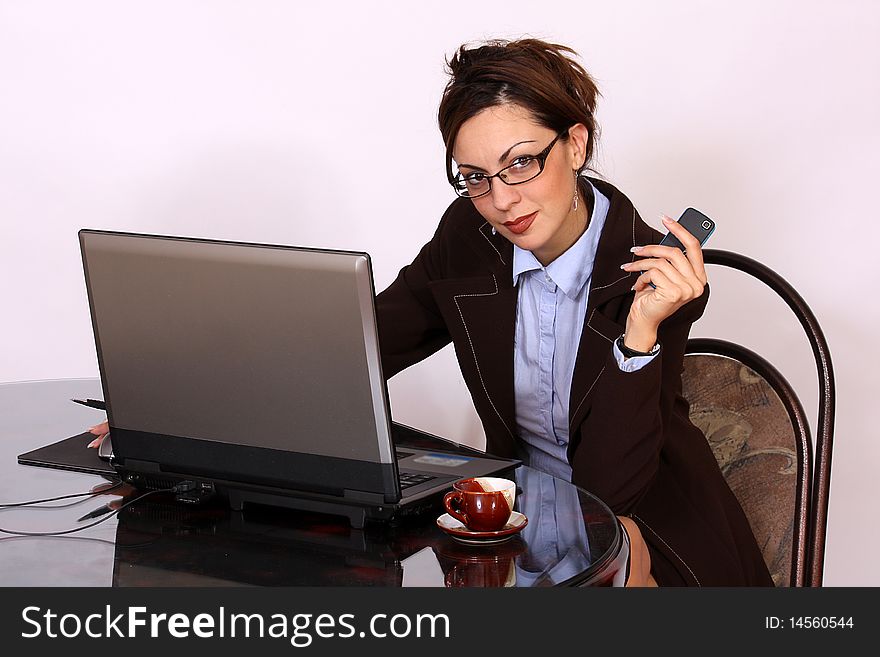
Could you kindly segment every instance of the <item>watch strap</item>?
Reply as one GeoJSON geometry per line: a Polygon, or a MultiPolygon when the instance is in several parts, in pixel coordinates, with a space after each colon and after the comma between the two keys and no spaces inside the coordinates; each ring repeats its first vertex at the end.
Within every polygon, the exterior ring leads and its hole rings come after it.
{"type": "Polygon", "coordinates": [[[616,343],[618,348],[625,358],[652,356],[656,354],[660,348],[659,342],[655,344],[650,351],[646,352],[637,351],[626,346],[624,342],[625,334],[622,334],[617,338],[616,343]]]}

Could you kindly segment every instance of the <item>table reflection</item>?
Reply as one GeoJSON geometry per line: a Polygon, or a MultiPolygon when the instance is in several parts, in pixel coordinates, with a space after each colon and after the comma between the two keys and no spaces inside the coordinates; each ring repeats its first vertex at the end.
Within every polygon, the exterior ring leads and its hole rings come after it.
{"type": "Polygon", "coordinates": [[[537,586],[562,583],[578,576],[589,569],[593,561],[577,488],[571,484],[560,479],[546,476],[530,468],[521,468],[515,473],[516,481],[523,491],[518,500],[518,507],[530,520],[521,535],[528,548],[515,559],[516,580],[519,586],[537,586]]]}
{"type": "Polygon", "coordinates": [[[530,519],[523,532],[502,543],[484,546],[463,545],[444,533],[434,524],[432,515],[394,525],[368,525],[363,530],[353,529],[342,518],[270,507],[253,506],[239,513],[222,506],[187,507],[155,497],[122,509],[118,519],[113,584],[117,586],[243,585],[247,586],[290,585],[498,587],[537,587],[586,584],[619,585],[622,574],[614,558],[618,556],[620,537],[609,510],[573,485],[523,466],[514,474],[519,490],[516,507],[530,519]]]}

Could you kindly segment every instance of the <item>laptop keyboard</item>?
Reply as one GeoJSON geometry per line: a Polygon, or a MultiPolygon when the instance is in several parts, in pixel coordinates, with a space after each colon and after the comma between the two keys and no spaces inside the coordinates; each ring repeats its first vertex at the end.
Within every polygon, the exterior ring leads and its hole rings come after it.
{"type": "Polygon", "coordinates": [[[410,472],[399,472],[400,488],[403,490],[412,486],[436,479],[436,476],[427,474],[410,472]]]}

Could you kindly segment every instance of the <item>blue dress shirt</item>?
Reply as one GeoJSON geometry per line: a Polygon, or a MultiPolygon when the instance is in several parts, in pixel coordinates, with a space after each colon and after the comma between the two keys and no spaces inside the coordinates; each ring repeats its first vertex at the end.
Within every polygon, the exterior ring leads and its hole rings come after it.
{"type": "MultiPolygon", "coordinates": [[[[610,204],[606,197],[587,181],[592,188],[594,202],[588,228],[571,247],[547,266],[542,266],[531,252],[513,245],[513,284],[518,287],[518,295],[514,349],[514,382],[517,431],[525,453],[523,458],[530,466],[566,480],[571,481],[571,468],[567,456],[569,440],[569,401],[576,356],[584,323],[591,278],[598,245],[610,204]]],[[[619,367],[625,371],[637,371],[657,355],[625,359],[615,343],[613,348],[619,367]]]]}

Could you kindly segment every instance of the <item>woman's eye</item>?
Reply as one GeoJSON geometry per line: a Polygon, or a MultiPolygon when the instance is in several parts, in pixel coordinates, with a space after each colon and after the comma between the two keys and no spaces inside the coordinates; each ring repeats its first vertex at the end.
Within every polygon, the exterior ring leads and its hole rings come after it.
{"type": "Polygon", "coordinates": [[[485,179],[485,175],[480,173],[472,173],[465,176],[465,182],[470,186],[476,186],[482,184],[485,179]]]}
{"type": "Polygon", "coordinates": [[[533,162],[534,158],[530,156],[522,156],[513,160],[511,167],[521,169],[527,168],[533,162]]]}

